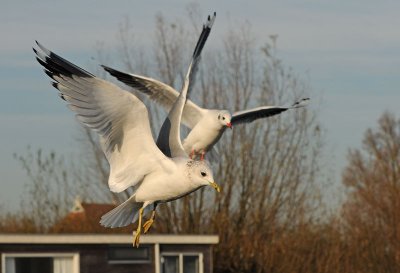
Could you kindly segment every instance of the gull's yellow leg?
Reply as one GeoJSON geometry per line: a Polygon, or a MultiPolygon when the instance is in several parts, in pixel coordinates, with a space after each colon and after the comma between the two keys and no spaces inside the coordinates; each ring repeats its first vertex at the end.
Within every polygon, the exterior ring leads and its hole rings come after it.
{"type": "Polygon", "coordinates": [[[139,246],[139,242],[141,231],[141,226],[143,211],[143,206],[139,211],[139,218],[138,227],[136,231],[136,233],[134,237],[133,244],[133,246],[138,248],[139,246]]]}
{"type": "Polygon", "coordinates": [[[155,208],[152,212],[150,219],[144,223],[143,228],[144,228],[144,232],[142,233],[146,234],[148,232],[152,225],[155,219],[155,215],[156,213],[155,208]]]}

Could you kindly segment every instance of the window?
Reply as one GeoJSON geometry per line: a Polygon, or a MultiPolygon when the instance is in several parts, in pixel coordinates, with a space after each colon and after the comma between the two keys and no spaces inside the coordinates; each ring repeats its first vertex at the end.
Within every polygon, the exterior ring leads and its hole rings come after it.
{"type": "Polygon", "coordinates": [[[183,272],[192,273],[198,273],[199,271],[199,256],[190,255],[184,255],[183,258],[183,272]]]}
{"type": "Polygon", "coordinates": [[[2,257],[2,273],[68,273],[79,273],[79,254],[75,253],[15,253],[3,253],[1,259],[2,257]]]}
{"type": "Polygon", "coordinates": [[[18,258],[8,258],[8,264],[10,264],[11,259],[15,260],[14,261],[14,272],[17,273],[33,273],[38,272],[49,273],[53,273],[53,259],[51,258],[42,257],[34,258],[30,257],[28,258],[20,257],[18,258]]]}
{"type": "Polygon", "coordinates": [[[200,253],[161,253],[161,273],[203,273],[203,255],[200,253]]]}
{"type": "Polygon", "coordinates": [[[177,255],[167,255],[169,256],[164,256],[161,258],[162,270],[163,273],[178,273],[179,271],[179,256],[177,255]]]}
{"type": "Polygon", "coordinates": [[[108,259],[109,263],[121,264],[132,263],[150,263],[150,247],[148,246],[142,246],[139,248],[134,248],[131,246],[125,246],[127,245],[120,246],[116,245],[114,246],[110,246],[108,250],[108,259]]]}

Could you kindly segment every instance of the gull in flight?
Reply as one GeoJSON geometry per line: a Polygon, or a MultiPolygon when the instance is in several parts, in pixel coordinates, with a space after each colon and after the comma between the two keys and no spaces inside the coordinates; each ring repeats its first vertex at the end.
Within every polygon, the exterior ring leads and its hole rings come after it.
{"type": "MultiPolygon", "coordinates": [[[[310,98],[305,98],[295,102],[290,106],[263,106],[247,110],[235,112],[232,116],[228,110],[212,109],[208,109],[200,107],[188,99],[184,107],[182,117],[182,123],[191,129],[191,130],[183,142],[183,146],[186,153],[190,155],[190,159],[199,156],[203,160],[206,152],[210,151],[219,140],[226,129],[242,123],[250,123],[258,119],[274,116],[290,109],[299,108],[305,106],[310,98]]],[[[101,65],[105,70],[120,81],[133,88],[149,96],[148,97],[169,111],[179,94],[174,88],[153,78],[122,72],[104,65],[101,65]]]]}
{"type": "Polygon", "coordinates": [[[33,48],[37,60],[44,68],[45,73],[52,79],[52,85],[60,91],[61,98],[65,100],[80,122],[94,131],[99,135],[103,151],[110,165],[110,173],[108,182],[110,190],[114,192],[121,192],[130,187],[134,187],[134,194],[123,203],[102,217],[100,223],[107,227],[122,227],[138,221],[138,227],[136,231],[133,244],[138,247],[142,226],[142,217],[152,210],[151,218],[143,224],[144,234],[148,231],[155,219],[155,209],[158,203],[173,201],[189,194],[204,186],[210,185],[219,192],[221,188],[214,182],[212,170],[206,161],[196,161],[189,158],[183,148],[180,138],[180,124],[182,112],[185,104],[191,75],[199,59],[201,51],[207,38],[215,16],[207,22],[196,46],[185,80],[181,93],[177,97],[160,133],[158,148],[152,137],[147,110],[144,104],[134,95],[105,80],[99,78],[73,64],[47,49],[36,41],[38,49],[33,48]]]}

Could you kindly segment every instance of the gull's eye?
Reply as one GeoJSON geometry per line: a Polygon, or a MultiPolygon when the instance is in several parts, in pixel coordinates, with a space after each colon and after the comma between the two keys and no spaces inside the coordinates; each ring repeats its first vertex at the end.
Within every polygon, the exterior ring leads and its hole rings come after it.
{"type": "Polygon", "coordinates": [[[201,174],[204,178],[207,174],[206,173],[202,171],[201,174]]]}
{"type": "Polygon", "coordinates": [[[225,120],[225,117],[221,118],[224,120],[225,120]]]}

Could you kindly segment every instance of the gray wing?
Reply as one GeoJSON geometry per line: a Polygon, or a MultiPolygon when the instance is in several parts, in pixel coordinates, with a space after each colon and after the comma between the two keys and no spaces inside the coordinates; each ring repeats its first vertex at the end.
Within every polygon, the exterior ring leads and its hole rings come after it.
{"type": "Polygon", "coordinates": [[[269,117],[280,114],[281,113],[290,109],[303,107],[305,106],[307,101],[309,101],[309,98],[304,98],[287,107],[281,106],[264,106],[242,111],[236,112],[232,115],[231,120],[231,125],[235,125],[243,123],[248,123],[252,122],[257,119],[269,117]]]}
{"type": "MultiPolygon", "coordinates": [[[[151,78],[134,74],[128,74],[103,65],[102,66],[108,73],[127,85],[149,96],[149,98],[164,107],[169,112],[179,95],[179,92],[170,86],[159,81],[151,78]]],[[[213,24],[216,17],[216,12],[212,17],[209,16],[206,24],[204,25],[198,41],[195,48],[188,72],[189,81],[189,85],[188,89],[190,90],[193,84],[200,59],[202,50],[211,30],[213,24]]],[[[187,99],[182,115],[182,123],[191,129],[192,129],[203,116],[205,114],[206,110],[194,104],[191,100],[187,99]]]]}
{"type": "MultiPolygon", "coordinates": [[[[102,65],[103,68],[110,74],[115,77],[120,81],[140,92],[148,96],[152,100],[162,106],[165,110],[169,112],[180,93],[172,87],[166,84],[152,78],[139,75],[122,72],[112,68],[102,65]]],[[[186,126],[191,129],[199,122],[207,110],[200,107],[194,103],[189,99],[187,99],[182,115],[182,123],[186,126]]]]}
{"type": "Polygon", "coordinates": [[[201,54],[202,50],[209,35],[213,23],[216,15],[215,12],[212,21],[209,15],[207,24],[203,26],[203,30],[199,38],[194,51],[192,57],[181,92],[172,107],[160,130],[160,132],[157,141],[157,145],[164,154],[169,157],[187,156],[182,145],[180,137],[180,127],[181,119],[187,96],[194,74],[193,70],[197,67],[201,54]]]}
{"type": "Polygon", "coordinates": [[[110,164],[109,186],[112,191],[119,192],[142,181],[144,176],[158,169],[173,168],[173,162],[163,155],[154,142],[151,131],[146,107],[137,97],[113,84],[98,78],[64,59],[37,43],[40,50],[34,49],[37,61],[45,68],[45,73],[53,80],[52,85],[60,91],[60,96],[67,102],[70,109],[75,113],[79,121],[97,133],[101,139],[103,150],[110,164]]]}

